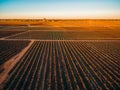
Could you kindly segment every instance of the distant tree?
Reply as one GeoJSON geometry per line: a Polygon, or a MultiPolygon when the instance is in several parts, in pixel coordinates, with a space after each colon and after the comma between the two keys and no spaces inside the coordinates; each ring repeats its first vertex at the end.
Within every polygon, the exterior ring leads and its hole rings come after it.
{"type": "Polygon", "coordinates": [[[48,20],[45,18],[43,18],[43,21],[46,22],[48,20]]]}

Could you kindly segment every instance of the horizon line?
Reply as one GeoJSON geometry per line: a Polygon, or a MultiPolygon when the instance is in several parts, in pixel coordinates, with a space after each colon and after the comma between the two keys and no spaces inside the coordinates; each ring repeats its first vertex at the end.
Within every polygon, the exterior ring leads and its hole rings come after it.
{"type": "Polygon", "coordinates": [[[120,18],[0,18],[0,20],[33,20],[31,19],[36,20],[44,20],[42,19],[51,20],[120,20],[120,18]]]}

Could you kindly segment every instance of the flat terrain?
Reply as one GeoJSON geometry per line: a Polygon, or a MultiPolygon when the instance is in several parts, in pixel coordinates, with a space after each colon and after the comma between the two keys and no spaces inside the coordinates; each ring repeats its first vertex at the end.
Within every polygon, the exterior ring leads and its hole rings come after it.
{"type": "Polygon", "coordinates": [[[119,84],[119,73],[120,55],[119,57],[120,51],[120,47],[119,49],[120,42],[118,41],[75,41],[77,42],[71,41],[65,41],[67,42],[61,41],[44,41],[40,42],[38,41],[33,43],[33,44],[29,50],[20,61],[14,68],[9,75],[10,75],[9,79],[7,83],[4,88],[4,90],[9,89],[7,90],[11,90],[16,89],[16,90],[20,89],[20,88],[25,90],[29,89],[34,90],[32,89],[42,90],[40,89],[46,90],[50,89],[54,90],[58,89],[59,90],[71,90],[88,89],[88,90],[92,89],[96,90],[97,89],[116,89],[116,90],[120,88],[119,84]],[[113,52],[110,51],[113,46],[112,50],[113,52]],[[108,50],[108,52],[105,51],[108,50]]]}
{"type": "Polygon", "coordinates": [[[10,29],[11,30],[22,30],[27,32],[22,34],[11,36],[10,39],[16,38],[17,39],[44,39],[42,40],[50,39],[63,40],[61,39],[68,40],[73,40],[90,39],[120,39],[120,20],[51,20],[53,21],[49,20],[45,21],[39,20],[28,21],[22,20],[14,21],[10,20],[6,21],[2,20],[0,22],[1,27],[0,28],[1,31],[5,31],[10,29]],[[24,24],[24,26],[20,26],[20,25],[24,24]],[[19,26],[18,26],[15,24],[19,24],[19,26]],[[5,25],[9,25],[10,26],[5,26],[5,25]],[[4,24],[4,26],[1,25],[4,24]],[[46,31],[48,32],[45,32],[46,31]]]}
{"type": "Polygon", "coordinates": [[[34,31],[36,30],[28,31],[26,32],[18,35],[14,35],[14,36],[7,38],[10,39],[32,39],[47,40],[84,40],[89,39],[89,40],[93,39],[91,40],[102,39],[120,39],[120,29],[119,31],[117,30],[112,31],[105,29],[107,30],[98,30],[94,31],[90,30],[84,30],[80,29],[82,30],[77,31],[79,30],[69,30],[71,31],[66,30],[68,31],[64,30],[65,31],[61,30],[56,31],[58,30],[55,31],[49,30],[42,31],[44,30],[39,31],[41,30],[38,30],[34,31]]]}
{"type": "Polygon", "coordinates": [[[40,20],[0,20],[0,48],[2,52],[0,52],[0,56],[3,63],[0,67],[5,70],[0,72],[0,89],[5,90],[62,90],[101,90],[99,89],[106,90],[120,90],[120,80],[119,76],[120,68],[120,20],[48,20],[44,21],[40,20]],[[15,54],[15,50],[19,51],[15,54]]]}
{"type": "Polygon", "coordinates": [[[26,47],[29,43],[29,41],[2,41],[4,40],[0,41],[0,52],[1,50],[0,55],[0,65],[4,63],[5,62],[7,62],[5,61],[9,59],[18,53],[21,52],[22,48],[23,50],[25,46],[26,47]]]}

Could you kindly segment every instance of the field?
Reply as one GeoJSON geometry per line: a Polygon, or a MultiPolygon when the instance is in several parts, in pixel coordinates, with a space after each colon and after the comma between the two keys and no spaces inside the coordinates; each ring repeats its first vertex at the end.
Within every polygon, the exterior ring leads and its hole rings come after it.
{"type": "Polygon", "coordinates": [[[55,89],[62,90],[71,90],[88,89],[95,89],[93,90],[100,89],[116,89],[116,90],[120,88],[119,84],[119,67],[120,59],[119,55],[120,53],[120,49],[116,48],[120,45],[120,42],[116,41],[82,41],[78,42],[72,41],[71,42],[67,41],[66,42],[58,41],[54,42],[48,41],[47,42],[43,41],[42,42],[36,41],[29,50],[20,61],[19,64],[15,65],[14,69],[11,70],[9,80],[5,87],[4,86],[4,90],[8,89],[11,90],[15,89],[17,90],[22,89],[26,90],[29,89],[34,90],[32,89],[42,90],[40,89],[46,90],[50,89],[55,90],[55,89]],[[116,53],[106,52],[102,51],[100,47],[104,48],[108,50],[112,47],[113,51],[117,52],[116,53]],[[115,42],[115,45],[111,44],[115,42]],[[112,56],[114,55],[115,57],[112,56]]]}
{"type": "Polygon", "coordinates": [[[4,30],[0,31],[0,38],[5,37],[16,34],[24,31],[12,31],[14,30],[10,31],[2,31],[4,30]]]}
{"type": "Polygon", "coordinates": [[[1,50],[0,55],[0,65],[4,63],[6,60],[10,59],[10,57],[11,57],[18,53],[25,47],[28,45],[29,41],[0,41],[0,52],[1,50]]]}
{"type": "Polygon", "coordinates": [[[72,30],[68,31],[67,29],[67,31],[63,30],[65,31],[61,30],[63,31],[58,30],[57,32],[57,30],[55,31],[47,30],[43,31],[39,30],[35,30],[33,31],[30,30],[22,34],[11,36],[13,37],[9,37],[9,39],[33,39],[48,40],[84,40],[89,39],[89,40],[93,39],[91,40],[98,39],[120,39],[120,31],[116,30],[115,30],[111,32],[108,30],[90,31],[92,30],[82,30],[76,31],[78,30],[72,30]]]}
{"type": "Polygon", "coordinates": [[[31,41],[8,41],[0,40],[0,73],[2,73],[3,72],[5,68],[4,67],[4,63],[8,61],[10,60],[8,59],[10,59],[14,56],[21,52],[29,43],[31,41]]]}
{"type": "Polygon", "coordinates": [[[0,38],[0,48],[2,52],[0,52],[0,59],[4,57],[6,59],[1,61],[5,62],[2,65],[4,71],[0,73],[0,89],[5,90],[119,90],[120,88],[120,30],[120,21],[118,20],[73,20],[56,20],[40,21],[36,20],[32,21],[21,20],[11,21],[13,20],[4,21],[0,21],[1,22],[0,32],[6,32],[5,35],[0,38]],[[7,34],[7,30],[9,32],[9,30],[14,32],[14,29],[17,33],[7,34]],[[17,51],[18,52],[13,54],[11,53],[17,51]],[[14,24],[9,24],[11,22],[14,24]],[[8,57],[10,54],[10,58],[8,57]]]}

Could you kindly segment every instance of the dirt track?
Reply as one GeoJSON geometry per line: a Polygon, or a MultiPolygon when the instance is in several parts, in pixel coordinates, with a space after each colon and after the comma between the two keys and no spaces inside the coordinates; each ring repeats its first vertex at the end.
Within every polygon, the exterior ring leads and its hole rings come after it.
{"type": "Polygon", "coordinates": [[[19,63],[19,61],[22,57],[27,51],[31,46],[32,45],[34,41],[32,40],[29,45],[25,48],[18,54],[16,55],[6,62],[5,62],[3,66],[4,70],[2,73],[0,73],[0,86],[3,86],[1,84],[3,84],[6,79],[7,77],[8,79],[8,74],[9,72],[14,66],[18,61],[19,63]]]}

